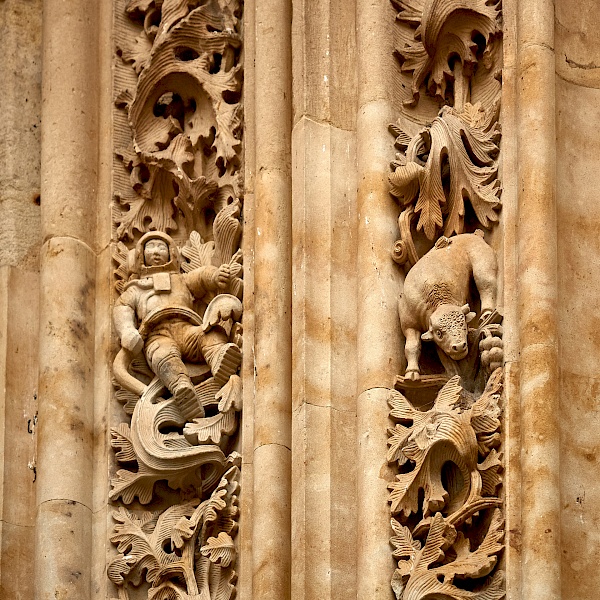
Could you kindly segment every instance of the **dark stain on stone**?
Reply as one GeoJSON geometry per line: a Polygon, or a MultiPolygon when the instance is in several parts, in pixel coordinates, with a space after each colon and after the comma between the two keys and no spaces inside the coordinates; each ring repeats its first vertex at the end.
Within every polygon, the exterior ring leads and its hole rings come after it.
{"type": "Polygon", "coordinates": [[[600,68],[600,65],[595,64],[594,62],[586,63],[579,63],[575,61],[568,58],[565,53],[565,59],[567,64],[572,68],[587,70],[592,70],[600,68]]]}

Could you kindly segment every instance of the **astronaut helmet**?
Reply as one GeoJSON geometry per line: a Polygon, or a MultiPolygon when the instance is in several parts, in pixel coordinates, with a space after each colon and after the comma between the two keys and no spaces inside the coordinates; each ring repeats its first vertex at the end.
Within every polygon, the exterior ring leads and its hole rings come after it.
{"type": "Polygon", "coordinates": [[[179,273],[180,269],[180,257],[178,249],[174,241],[168,234],[158,231],[150,231],[142,236],[137,243],[132,258],[132,264],[130,264],[130,272],[140,277],[146,277],[154,273],[171,272],[179,273]],[[164,250],[165,244],[169,255],[165,255],[164,250]],[[152,244],[153,241],[160,242],[164,244],[152,244]],[[148,250],[155,250],[149,256],[148,250]]]}

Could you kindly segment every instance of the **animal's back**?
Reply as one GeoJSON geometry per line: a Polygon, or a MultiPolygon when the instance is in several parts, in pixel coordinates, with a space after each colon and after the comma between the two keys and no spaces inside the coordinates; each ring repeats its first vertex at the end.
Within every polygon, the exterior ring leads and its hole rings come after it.
{"type": "Polygon", "coordinates": [[[479,234],[462,234],[450,238],[447,246],[432,249],[415,264],[406,276],[402,297],[399,307],[401,320],[405,323],[412,322],[408,326],[426,327],[428,318],[435,309],[442,304],[453,304],[461,306],[467,302],[470,283],[473,273],[473,267],[482,261],[487,269],[490,262],[495,263],[495,256],[493,251],[479,234]]]}

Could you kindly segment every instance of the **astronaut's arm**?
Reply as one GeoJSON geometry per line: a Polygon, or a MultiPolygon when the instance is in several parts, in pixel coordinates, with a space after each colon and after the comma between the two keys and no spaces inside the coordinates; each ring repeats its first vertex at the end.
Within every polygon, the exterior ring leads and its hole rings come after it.
{"type": "Polygon", "coordinates": [[[135,310],[130,306],[118,301],[113,311],[113,321],[117,332],[120,338],[122,347],[134,354],[138,354],[143,350],[144,342],[139,332],[135,326],[135,310]]]}
{"type": "Polygon", "coordinates": [[[217,292],[225,289],[229,283],[230,277],[230,265],[227,264],[220,267],[208,266],[199,267],[184,275],[184,279],[189,289],[196,299],[200,299],[209,291],[213,291],[217,292]]]}

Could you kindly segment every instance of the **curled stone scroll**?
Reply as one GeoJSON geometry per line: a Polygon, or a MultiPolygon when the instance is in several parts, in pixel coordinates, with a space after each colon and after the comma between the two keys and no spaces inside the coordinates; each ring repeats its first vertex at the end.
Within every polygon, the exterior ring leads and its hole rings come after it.
{"type": "Polygon", "coordinates": [[[399,299],[399,317],[405,340],[406,373],[398,376],[389,397],[391,426],[388,431],[388,461],[397,472],[389,487],[393,534],[391,542],[397,566],[391,581],[397,600],[451,599],[500,600],[505,597],[502,561],[504,529],[503,503],[500,497],[502,466],[501,434],[503,367],[502,317],[498,304],[498,266],[495,252],[484,239],[484,230],[493,227],[499,220],[501,187],[498,175],[502,24],[500,4],[478,0],[391,0],[396,9],[399,45],[396,55],[410,96],[401,98],[403,116],[391,127],[399,151],[390,176],[390,193],[400,202],[399,236],[391,255],[406,275],[399,299]],[[423,126],[411,136],[404,129],[411,121],[423,126]]]}
{"type": "Polygon", "coordinates": [[[113,361],[115,397],[123,406],[123,421],[110,429],[118,467],[113,474],[109,496],[115,506],[114,529],[110,537],[117,553],[108,566],[108,575],[120,600],[145,597],[149,600],[229,600],[235,596],[236,539],[241,458],[237,451],[243,386],[238,373],[242,358],[243,257],[240,247],[242,231],[242,122],[241,6],[237,0],[116,0],[116,33],[120,64],[116,65],[115,164],[113,220],[116,301],[113,310],[114,336],[120,347],[113,361]]]}

